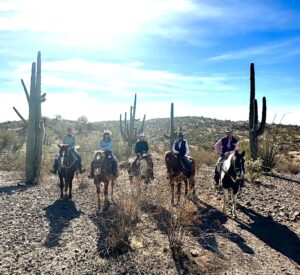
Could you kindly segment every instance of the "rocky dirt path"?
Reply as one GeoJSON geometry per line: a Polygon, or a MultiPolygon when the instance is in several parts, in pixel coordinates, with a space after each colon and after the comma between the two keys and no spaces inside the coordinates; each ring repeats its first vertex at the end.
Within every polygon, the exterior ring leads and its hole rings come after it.
{"type": "Polygon", "coordinates": [[[300,274],[300,227],[299,204],[300,192],[299,176],[290,181],[266,177],[256,184],[246,183],[239,198],[238,219],[232,219],[230,215],[221,213],[222,195],[212,188],[212,168],[205,166],[200,167],[197,177],[196,195],[189,201],[182,200],[180,206],[174,209],[170,205],[170,199],[162,157],[155,157],[156,179],[141,196],[139,206],[132,200],[126,175],[122,173],[115,189],[115,204],[106,212],[96,213],[95,188],[92,181],[86,179],[82,182],[75,180],[73,200],[58,200],[59,192],[55,176],[45,176],[40,185],[31,187],[20,185],[13,178],[19,179],[20,175],[0,173],[0,274],[119,274],[124,273],[183,274],[190,272],[208,274],[260,274],[300,274]],[[176,258],[170,248],[170,222],[173,216],[185,211],[192,215],[188,225],[184,224],[184,236],[180,239],[188,260],[176,258]],[[193,265],[193,269],[183,267],[189,264],[193,265]]]}

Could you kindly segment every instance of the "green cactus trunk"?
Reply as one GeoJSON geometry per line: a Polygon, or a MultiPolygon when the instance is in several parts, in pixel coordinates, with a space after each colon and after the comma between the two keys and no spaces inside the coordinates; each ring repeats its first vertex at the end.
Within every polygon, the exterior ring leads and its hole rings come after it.
{"type": "Polygon", "coordinates": [[[45,95],[41,96],[41,53],[38,51],[37,64],[32,62],[31,80],[29,100],[29,116],[27,128],[26,153],[26,183],[31,184],[38,183],[39,178],[40,174],[42,154],[42,146],[44,131],[44,125],[43,121],[41,117],[41,102],[45,100],[45,95]]]}
{"type": "Polygon", "coordinates": [[[174,129],[175,129],[174,124],[174,105],[175,104],[171,103],[170,121],[170,135],[168,135],[164,134],[165,138],[170,139],[170,150],[172,150],[173,145],[176,138],[176,133],[174,129]]]}
{"type": "Polygon", "coordinates": [[[140,127],[138,129],[135,125],[135,122],[140,120],[135,118],[136,114],[136,104],[137,96],[135,93],[134,101],[134,105],[130,107],[130,114],[129,121],[127,121],[127,112],[125,112],[124,121],[123,123],[122,120],[122,114],[120,114],[120,130],[122,137],[125,142],[127,142],[126,155],[127,157],[131,155],[133,147],[137,139],[137,135],[144,131],[145,125],[145,121],[146,115],[144,115],[142,123],[140,127]]]}
{"type": "Polygon", "coordinates": [[[255,97],[255,74],[254,65],[255,64],[251,63],[250,68],[250,94],[249,115],[249,138],[251,157],[254,161],[255,160],[257,159],[259,155],[258,148],[258,137],[262,135],[264,133],[266,122],[266,109],[267,111],[266,103],[266,99],[267,98],[263,97],[262,118],[260,125],[259,126],[258,117],[258,112],[257,101],[255,97]]]}

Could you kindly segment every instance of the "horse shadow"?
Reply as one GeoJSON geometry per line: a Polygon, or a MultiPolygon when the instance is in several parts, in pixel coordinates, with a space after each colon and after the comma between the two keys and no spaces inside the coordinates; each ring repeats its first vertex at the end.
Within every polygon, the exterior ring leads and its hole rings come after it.
{"type": "Polygon", "coordinates": [[[123,211],[123,209],[116,204],[114,204],[105,211],[102,211],[95,214],[88,216],[97,227],[99,231],[99,235],[97,243],[97,248],[100,258],[106,259],[115,258],[128,252],[132,250],[130,244],[130,239],[129,241],[130,234],[135,226],[135,222],[132,217],[123,211]]]}
{"type": "Polygon", "coordinates": [[[36,186],[37,185],[22,184],[18,183],[17,185],[9,185],[1,186],[0,189],[0,194],[2,193],[6,193],[8,195],[12,195],[16,192],[21,192],[25,191],[29,188],[36,186]]]}
{"type": "Polygon", "coordinates": [[[51,248],[59,245],[59,241],[62,233],[63,233],[64,229],[68,227],[73,219],[79,218],[82,212],[77,210],[74,201],[65,199],[66,200],[57,200],[52,204],[44,208],[45,213],[46,211],[46,216],[50,223],[50,229],[48,234],[44,243],[45,246],[51,248]]]}
{"type": "Polygon", "coordinates": [[[148,214],[151,214],[152,216],[155,220],[157,224],[157,227],[162,233],[167,235],[169,232],[170,228],[172,224],[172,216],[170,212],[166,209],[160,206],[156,205],[153,204],[146,201],[142,203],[141,208],[142,211],[148,214]]]}
{"type": "Polygon", "coordinates": [[[241,228],[251,233],[257,237],[269,246],[282,254],[286,256],[298,264],[300,264],[300,240],[298,235],[292,231],[285,225],[283,225],[275,221],[272,216],[264,216],[251,209],[248,209],[240,205],[239,207],[241,212],[248,216],[251,220],[251,222],[247,224],[242,222],[238,222],[240,227],[241,228]]]}
{"type": "Polygon", "coordinates": [[[216,238],[217,235],[222,236],[228,239],[234,243],[245,253],[250,254],[254,254],[254,250],[246,244],[246,242],[239,234],[231,232],[223,225],[228,221],[228,217],[225,214],[214,207],[202,201],[198,197],[194,197],[190,199],[198,208],[199,219],[196,219],[192,231],[193,236],[194,236],[202,247],[207,250],[218,254],[223,257],[222,253],[220,252],[216,238]]]}

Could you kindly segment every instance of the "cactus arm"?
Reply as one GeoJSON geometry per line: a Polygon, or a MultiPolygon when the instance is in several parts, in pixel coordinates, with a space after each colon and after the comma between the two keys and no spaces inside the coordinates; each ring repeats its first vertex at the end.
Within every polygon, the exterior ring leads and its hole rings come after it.
{"type": "Polygon", "coordinates": [[[21,82],[26,96],[28,104],[29,104],[29,96],[27,88],[22,78],[21,81],[21,82]]]}
{"type": "Polygon", "coordinates": [[[26,120],[14,106],[13,108],[16,113],[27,126],[27,121],[26,120]]]}
{"type": "Polygon", "coordinates": [[[264,133],[266,122],[266,114],[267,112],[266,99],[267,98],[263,97],[263,103],[262,114],[262,118],[260,126],[258,130],[257,131],[257,135],[262,135],[264,133]]]}

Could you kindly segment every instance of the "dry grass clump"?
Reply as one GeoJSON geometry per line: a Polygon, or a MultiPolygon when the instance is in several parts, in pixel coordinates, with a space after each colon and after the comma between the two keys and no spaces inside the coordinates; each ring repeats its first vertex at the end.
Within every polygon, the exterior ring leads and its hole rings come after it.
{"type": "Polygon", "coordinates": [[[277,162],[276,167],[275,167],[278,172],[283,173],[289,173],[294,174],[296,175],[300,173],[300,166],[299,162],[294,162],[289,159],[279,158],[281,159],[277,162]]]}
{"type": "Polygon", "coordinates": [[[206,151],[202,148],[197,150],[195,149],[191,151],[191,156],[195,161],[198,169],[203,163],[209,166],[210,166],[215,164],[218,158],[217,154],[213,151],[206,151]]]}
{"type": "Polygon", "coordinates": [[[249,180],[250,182],[254,182],[256,181],[263,175],[262,170],[262,161],[259,157],[257,160],[247,159],[246,159],[245,163],[246,175],[245,175],[248,181],[249,180]]]}

